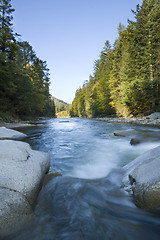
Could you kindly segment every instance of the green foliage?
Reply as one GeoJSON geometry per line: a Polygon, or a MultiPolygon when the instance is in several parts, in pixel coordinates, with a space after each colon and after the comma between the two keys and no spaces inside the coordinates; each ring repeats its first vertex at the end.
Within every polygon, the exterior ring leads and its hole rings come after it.
{"type": "Polygon", "coordinates": [[[61,117],[69,117],[70,104],[67,103],[54,97],[53,100],[54,98],[55,108],[55,113],[58,118],[61,117]]]}
{"type": "Polygon", "coordinates": [[[11,115],[10,112],[6,112],[0,111],[0,123],[3,122],[1,123],[6,122],[11,122],[15,120],[16,118],[18,121],[18,117],[15,115],[11,115]]]}
{"type": "Polygon", "coordinates": [[[160,30],[160,7],[159,0],[144,0],[141,6],[137,5],[137,9],[133,12],[135,16],[135,21],[128,21],[128,25],[126,28],[120,24],[118,28],[119,36],[112,49],[108,41],[106,42],[99,59],[95,62],[94,73],[87,84],[77,91],[71,107],[71,116],[92,116],[107,115],[115,113],[121,116],[128,116],[142,114],[148,114],[154,111],[160,111],[160,30]]]}
{"type": "Polygon", "coordinates": [[[62,111],[56,114],[57,118],[69,118],[70,116],[69,111],[62,111]]]}
{"type": "Polygon", "coordinates": [[[28,116],[54,116],[55,112],[54,100],[51,97],[49,93],[49,87],[50,83],[49,74],[49,70],[45,61],[40,60],[36,55],[29,43],[25,41],[21,42],[16,41],[17,34],[13,34],[12,23],[12,12],[15,10],[11,8],[10,0],[0,0],[0,111],[6,112],[10,112],[11,114],[15,114],[21,117],[28,116]]]}

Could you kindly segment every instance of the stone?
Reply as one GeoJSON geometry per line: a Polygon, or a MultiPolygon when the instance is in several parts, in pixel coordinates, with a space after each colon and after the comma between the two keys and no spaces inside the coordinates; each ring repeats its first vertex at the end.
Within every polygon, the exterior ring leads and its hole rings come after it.
{"type": "Polygon", "coordinates": [[[124,135],[119,132],[115,132],[113,133],[115,137],[116,136],[125,137],[125,135],[124,135]]]}
{"type": "Polygon", "coordinates": [[[32,209],[34,208],[37,197],[42,185],[45,174],[49,171],[50,163],[49,154],[33,150],[31,148],[29,144],[24,142],[9,140],[0,140],[0,203],[0,227],[1,225],[0,232],[4,229],[3,233],[4,232],[9,233],[14,226],[18,226],[18,222],[22,223],[29,219],[31,214],[33,216],[32,209]]]}
{"type": "Polygon", "coordinates": [[[24,134],[18,131],[11,129],[9,129],[5,127],[0,127],[0,139],[16,139],[14,140],[19,139],[21,139],[26,137],[26,134],[24,134]]]}
{"type": "Polygon", "coordinates": [[[141,208],[148,208],[148,209],[160,207],[160,146],[157,147],[148,151],[137,158],[130,163],[126,165],[123,169],[125,172],[124,178],[123,179],[123,183],[125,187],[127,187],[133,191],[134,201],[137,206],[141,208]]]}
{"type": "Polygon", "coordinates": [[[10,190],[11,189],[0,188],[0,238],[6,235],[7,232],[7,236],[16,230],[14,229],[18,230],[30,221],[35,217],[33,213],[32,209],[30,205],[26,199],[21,193],[10,190]]]}
{"type": "Polygon", "coordinates": [[[31,205],[33,204],[35,200],[41,184],[43,180],[45,173],[48,172],[50,164],[49,155],[45,153],[38,151],[32,150],[29,144],[23,142],[8,140],[0,140],[0,173],[1,171],[0,178],[0,188],[7,188],[21,193],[27,198],[31,205]]]}
{"type": "Polygon", "coordinates": [[[155,112],[146,117],[146,119],[150,119],[155,120],[156,119],[160,119],[160,112],[155,112]]]}
{"type": "Polygon", "coordinates": [[[140,139],[136,138],[131,138],[130,143],[132,145],[136,145],[140,143],[141,142],[140,139]]]}
{"type": "Polygon", "coordinates": [[[120,131],[114,132],[114,136],[124,137],[128,138],[128,141],[129,139],[131,145],[136,145],[141,143],[157,141],[158,140],[159,142],[160,138],[160,133],[159,131],[147,130],[128,130],[124,131],[120,131]]]}
{"type": "Polygon", "coordinates": [[[5,127],[10,129],[14,128],[12,129],[17,128],[23,128],[30,127],[34,127],[37,125],[26,122],[13,122],[11,123],[1,123],[0,126],[2,125],[2,127],[5,127]]]}

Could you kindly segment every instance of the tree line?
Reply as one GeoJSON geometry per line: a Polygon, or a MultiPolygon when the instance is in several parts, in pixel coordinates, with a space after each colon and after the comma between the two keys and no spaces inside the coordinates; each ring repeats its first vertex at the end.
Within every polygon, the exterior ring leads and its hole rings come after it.
{"type": "Polygon", "coordinates": [[[67,103],[62,100],[58,99],[55,97],[54,96],[54,100],[56,112],[57,113],[64,111],[67,111],[69,114],[70,104],[67,103]]]}
{"type": "Polygon", "coordinates": [[[13,18],[12,14],[14,11],[10,3],[10,0],[0,0],[0,112],[9,112],[14,115],[14,114],[21,117],[28,116],[54,116],[55,112],[55,108],[53,99],[49,93],[50,77],[49,70],[47,67],[47,63],[37,57],[35,52],[30,44],[26,41],[18,41],[17,39],[19,35],[13,31],[13,26],[12,22],[13,18]]]}
{"type": "Polygon", "coordinates": [[[67,103],[62,100],[58,99],[54,97],[55,109],[55,114],[57,118],[65,118],[70,117],[70,104],[67,103]]]}
{"type": "Polygon", "coordinates": [[[89,77],[89,81],[85,81],[82,87],[77,90],[70,111],[71,116],[87,116],[92,117],[115,114],[119,116],[130,116],[145,115],[155,111],[160,111],[160,4],[159,0],[143,0],[142,6],[138,5],[137,4],[136,11],[132,11],[135,17],[134,21],[128,21],[127,28],[120,24],[118,28],[119,35],[113,46],[107,40],[100,54],[99,59],[95,62],[93,75],[89,77]]]}

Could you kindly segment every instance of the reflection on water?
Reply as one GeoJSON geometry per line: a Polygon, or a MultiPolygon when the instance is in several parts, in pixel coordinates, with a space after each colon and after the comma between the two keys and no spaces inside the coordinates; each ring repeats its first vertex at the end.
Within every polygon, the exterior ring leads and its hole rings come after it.
{"type": "Polygon", "coordinates": [[[159,134],[159,129],[146,127],[135,126],[120,124],[111,124],[91,120],[75,119],[59,120],[61,119],[54,119],[52,120],[44,121],[42,125],[26,130],[29,137],[25,140],[31,144],[33,148],[49,152],[51,159],[51,167],[62,173],[63,177],[58,177],[50,181],[41,191],[35,211],[37,217],[35,221],[25,229],[12,238],[12,240],[26,240],[30,239],[37,240],[88,240],[129,239],[159,240],[160,232],[160,213],[153,213],[138,209],[133,203],[132,197],[125,192],[121,187],[122,167],[124,165],[145,151],[159,145],[160,141],[159,134]],[[112,132],[119,131],[131,131],[129,130],[141,132],[141,136],[146,130],[150,132],[152,136],[155,134],[154,141],[147,141],[135,146],[130,146],[130,136],[123,138],[114,136],[112,132]]]}

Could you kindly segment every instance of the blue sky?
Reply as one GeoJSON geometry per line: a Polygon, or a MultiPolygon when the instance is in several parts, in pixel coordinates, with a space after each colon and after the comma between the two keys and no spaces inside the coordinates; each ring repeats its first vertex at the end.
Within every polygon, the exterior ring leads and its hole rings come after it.
{"type": "Polygon", "coordinates": [[[13,22],[15,31],[21,35],[21,40],[28,41],[31,45],[40,59],[47,61],[48,68],[50,69],[51,81],[50,91],[52,95],[66,102],[71,103],[75,95],[75,92],[92,73],[95,60],[97,60],[106,40],[109,40],[112,45],[117,37],[117,28],[120,22],[121,23],[126,26],[128,18],[133,20],[133,14],[130,9],[136,10],[136,4],[141,4],[143,0],[60,0],[12,0],[11,3],[15,9],[13,22]]]}

